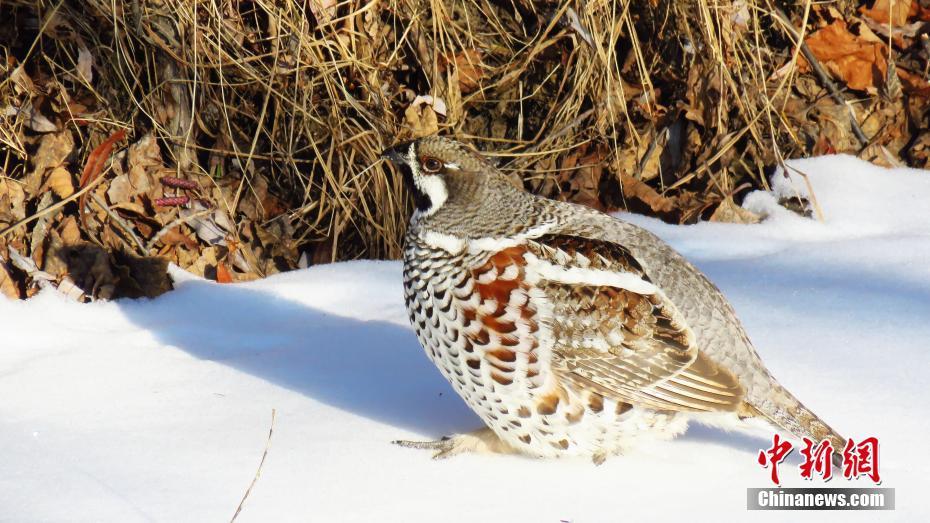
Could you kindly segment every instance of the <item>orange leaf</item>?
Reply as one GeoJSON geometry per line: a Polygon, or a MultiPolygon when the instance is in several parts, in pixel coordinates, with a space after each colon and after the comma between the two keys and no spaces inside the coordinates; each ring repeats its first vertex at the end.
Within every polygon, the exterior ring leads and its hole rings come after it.
{"type": "Polygon", "coordinates": [[[864,6],[859,9],[861,13],[880,23],[891,23],[896,26],[900,26],[905,24],[911,11],[912,4],[911,0],[876,0],[874,4],[870,9],[864,6]]]}
{"type": "MultiPolygon", "coordinates": [[[[851,33],[843,20],[837,20],[831,24],[811,34],[805,41],[812,52],[825,68],[848,85],[851,89],[862,90],[876,88],[883,83],[887,68],[887,58],[882,44],[866,40],[851,33]]],[[[810,65],[802,60],[801,69],[808,72],[810,65]]]]}
{"type": "Polygon", "coordinates": [[[228,268],[225,263],[221,262],[217,264],[216,271],[216,281],[219,283],[232,283],[233,281],[231,274],[228,268]]]}
{"type": "Polygon", "coordinates": [[[109,157],[116,142],[125,138],[126,134],[125,130],[121,129],[113,134],[92,151],[88,158],[80,180],[80,187],[83,188],[98,175],[102,171],[104,163],[109,157]]]}
{"type": "MultiPolygon", "coordinates": [[[[125,138],[126,134],[125,130],[121,129],[109,137],[91,152],[86,163],[79,182],[79,187],[83,188],[100,174],[103,169],[103,165],[109,157],[116,142],[125,138]]],[[[79,200],[79,207],[81,214],[81,224],[86,226],[84,210],[86,205],[87,194],[83,194],[79,200]]]]}

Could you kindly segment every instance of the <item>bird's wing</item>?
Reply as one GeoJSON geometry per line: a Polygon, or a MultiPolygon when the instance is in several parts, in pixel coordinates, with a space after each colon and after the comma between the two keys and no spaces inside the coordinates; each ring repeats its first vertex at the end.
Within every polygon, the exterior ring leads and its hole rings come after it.
{"type": "Polygon", "coordinates": [[[526,255],[526,276],[530,284],[541,290],[550,308],[548,321],[554,340],[552,351],[552,369],[561,377],[615,399],[660,410],[695,411],[734,411],[742,404],[743,391],[734,375],[716,364],[700,351],[695,342],[695,336],[674,304],[652,282],[630,251],[615,243],[561,234],[547,234],[528,241],[526,255]]]}

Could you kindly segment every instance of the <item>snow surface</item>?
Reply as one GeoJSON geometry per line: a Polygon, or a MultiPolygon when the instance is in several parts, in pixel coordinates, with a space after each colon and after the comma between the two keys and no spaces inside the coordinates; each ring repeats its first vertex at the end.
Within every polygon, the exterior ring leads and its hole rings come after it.
{"type": "MultiPolygon", "coordinates": [[[[544,461],[512,456],[469,455],[434,462],[426,452],[391,446],[391,439],[425,439],[477,428],[480,423],[424,356],[403,311],[400,263],[363,261],[315,267],[246,284],[222,285],[194,280],[155,300],[78,305],[47,291],[26,302],[0,301],[0,449],[0,521],[228,521],[255,475],[275,412],[274,432],[262,472],[244,505],[238,521],[541,521],[746,520],[928,520],[927,397],[930,356],[930,173],[903,169],[887,170],[843,156],[794,161],[791,165],[808,175],[826,219],[822,224],[777,207],[772,194],[752,193],[744,205],[770,217],[759,225],[706,223],[676,227],[643,217],[624,215],[664,237],[707,273],[732,301],[769,368],[787,387],[847,437],[880,437],[882,486],[897,488],[895,512],[746,512],[746,487],[769,486],[768,471],[756,464],[756,453],[771,442],[764,437],[725,432],[695,425],[679,440],[647,445],[596,468],[589,460],[544,461]]],[[[820,486],[799,479],[797,450],[781,469],[784,486],[820,486]]],[[[776,175],[773,189],[780,195],[807,191],[795,173],[793,182],[776,175]]],[[[828,486],[871,486],[868,480],[850,482],[839,476],[828,486]]]]}

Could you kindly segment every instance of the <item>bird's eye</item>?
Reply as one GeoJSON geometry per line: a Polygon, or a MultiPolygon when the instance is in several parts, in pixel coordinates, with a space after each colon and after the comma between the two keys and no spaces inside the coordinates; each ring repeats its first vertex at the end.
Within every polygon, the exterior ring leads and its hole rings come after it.
{"type": "Polygon", "coordinates": [[[424,157],[421,161],[423,169],[427,172],[431,173],[435,173],[440,171],[443,165],[441,161],[436,158],[430,157],[424,157]]]}

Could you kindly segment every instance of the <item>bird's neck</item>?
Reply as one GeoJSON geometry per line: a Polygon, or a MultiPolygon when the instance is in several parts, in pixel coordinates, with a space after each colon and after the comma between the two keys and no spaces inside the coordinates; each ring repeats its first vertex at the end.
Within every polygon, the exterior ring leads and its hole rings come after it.
{"type": "Polygon", "coordinates": [[[477,180],[461,180],[452,178],[447,180],[449,196],[441,207],[430,214],[415,212],[411,221],[411,228],[422,231],[434,231],[466,238],[496,237],[514,233],[532,225],[534,197],[515,187],[507,181],[488,178],[477,180]]]}

